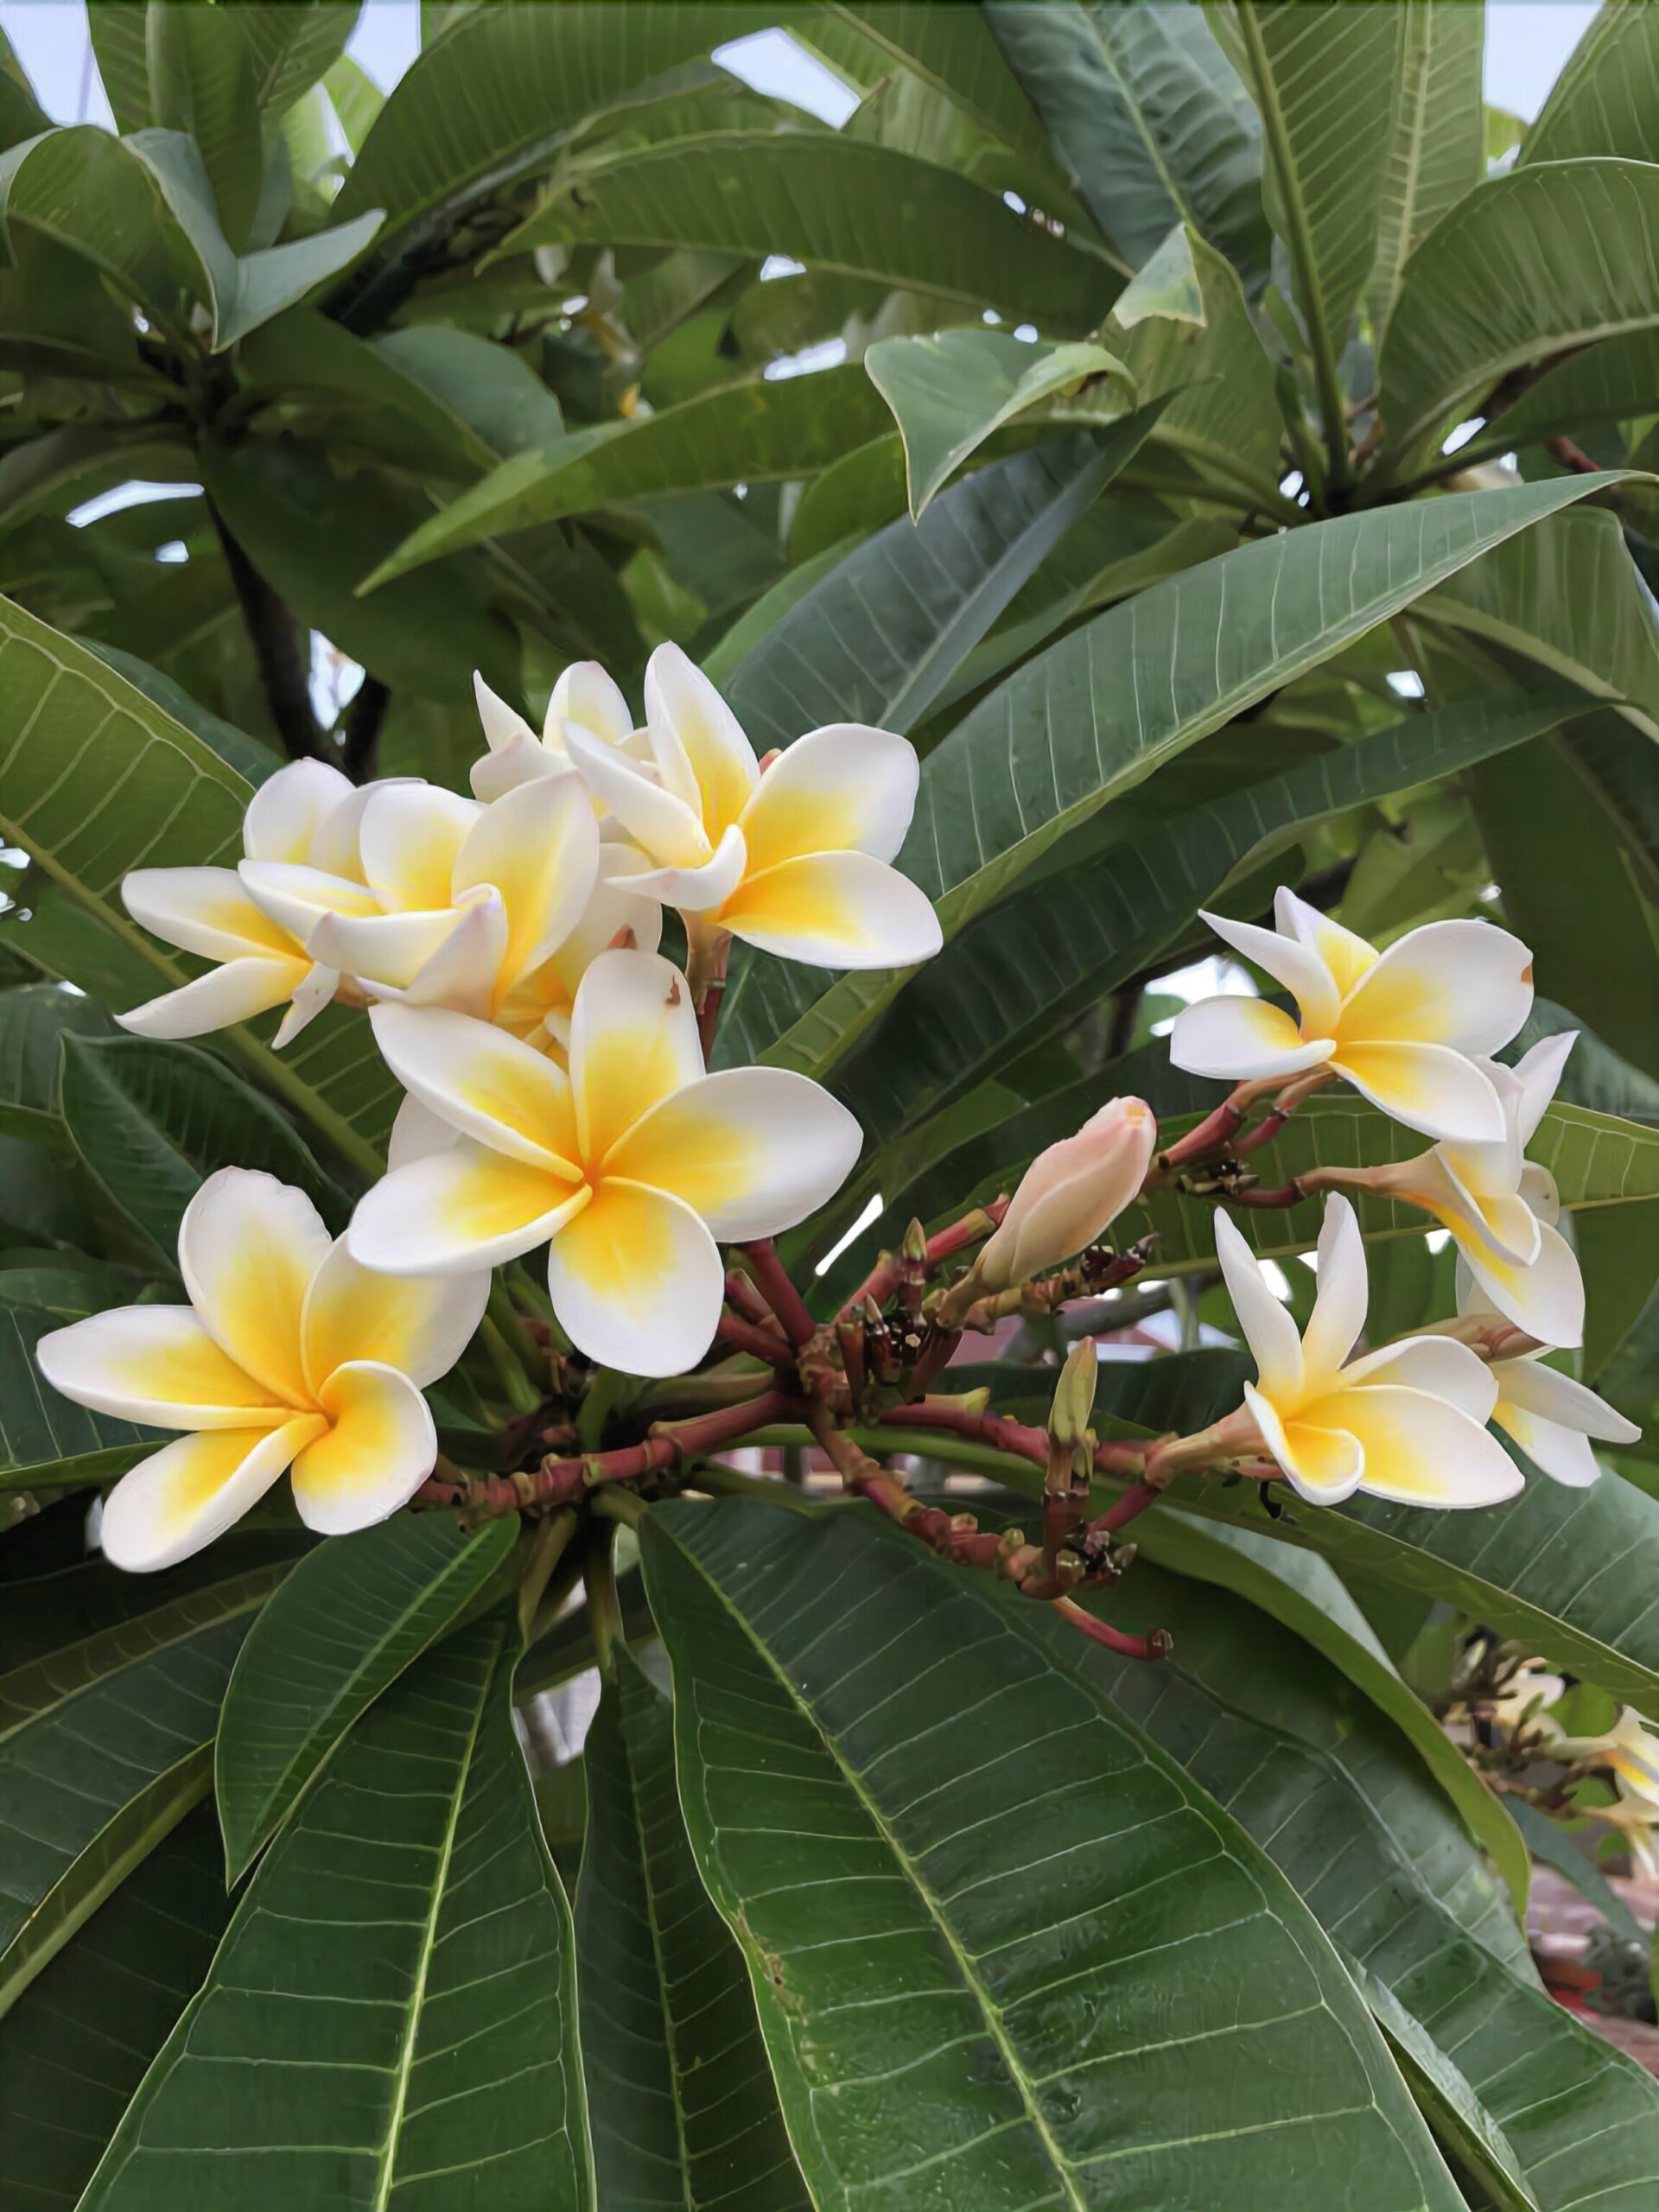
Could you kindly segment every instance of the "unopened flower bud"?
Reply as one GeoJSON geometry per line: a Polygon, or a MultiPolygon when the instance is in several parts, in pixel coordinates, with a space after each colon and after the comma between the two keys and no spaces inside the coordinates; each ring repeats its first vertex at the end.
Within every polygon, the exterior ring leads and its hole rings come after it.
{"type": "Polygon", "coordinates": [[[1113,1099],[1092,1116],[1077,1134],[1050,1147],[1033,1162],[1013,1197],[1002,1222],[980,1254],[974,1273],[981,1289],[995,1292],[1042,1274],[1096,1242],[1139,1193],[1157,1143],[1157,1124],[1149,1107],[1138,1097],[1113,1099]]]}
{"type": "Polygon", "coordinates": [[[1098,1376],[1098,1359],[1093,1338],[1083,1338],[1073,1346],[1058,1376],[1048,1425],[1051,1436],[1060,1445],[1092,1447],[1090,1428],[1098,1376]]]}

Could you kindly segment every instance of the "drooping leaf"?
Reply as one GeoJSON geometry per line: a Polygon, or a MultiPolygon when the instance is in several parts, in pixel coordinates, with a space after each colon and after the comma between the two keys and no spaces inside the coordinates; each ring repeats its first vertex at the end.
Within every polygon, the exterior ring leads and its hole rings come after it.
{"type": "MultiPolygon", "coordinates": [[[[851,0],[834,10],[875,44],[905,62],[907,69],[942,93],[986,131],[1027,154],[1042,149],[1044,133],[987,30],[991,11],[937,8],[927,0],[899,0],[899,4],[851,0]]],[[[809,22],[802,26],[810,38],[817,26],[809,22]]]]}
{"type": "Polygon", "coordinates": [[[1267,271],[1268,238],[1261,193],[1262,153],[1260,125],[1197,5],[1128,9],[1090,0],[990,0],[983,11],[1003,55],[1036,109],[1090,212],[1133,267],[1143,264],[1177,222],[1188,221],[1230,258],[1255,289],[1267,271]]]}
{"type": "Polygon", "coordinates": [[[327,1541],[305,1558],[256,1623],[231,1675],[215,1742],[215,1784],[229,1881],[239,1878],[365,1710],[466,1612],[512,1549],[518,1526],[512,1516],[491,1522],[468,1537],[450,1516],[402,1514],[374,1528],[327,1541]]]}
{"type": "Polygon", "coordinates": [[[1568,434],[1582,436],[1587,429],[1650,414],[1659,404],[1659,329],[1643,328],[1630,334],[1602,340],[1569,355],[1488,419],[1488,426],[1465,448],[1471,463],[1568,434]]]}
{"type": "Polygon", "coordinates": [[[1151,2203],[1273,2196],[1290,2212],[1329,2207],[1332,2173],[1363,2174],[1368,2208],[1455,2207],[1459,2200],[1349,1981],[1303,1908],[1240,1827],[1077,1675],[1055,1663],[1020,1602],[940,1562],[863,1509],[808,1517],[731,1499],[653,1511],[642,1540],[650,1594],[674,1664],[676,1738],[688,1828],[707,1885],[744,1949],[791,2135],[813,2196],[826,2207],[899,2198],[920,2166],[950,2202],[999,2208],[1083,2202],[1102,2188],[1151,2203]],[[1168,1977],[1184,1950],[1203,1955],[1205,1973],[1185,1980],[1179,2042],[1169,2037],[1168,1977]],[[823,1944],[825,1883],[857,1922],[854,1943],[823,1944]],[[1195,2035],[1240,2063],[1192,2066],[1195,2035]],[[986,1700],[996,1706],[997,1743],[970,1720],[986,1700]],[[1318,2159],[1287,2158],[1286,2145],[1316,2141],[1318,2159]],[[764,1764],[751,1753],[757,1727],[772,1747],[764,1764]]]}
{"type": "Polygon", "coordinates": [[[676,1784],[671,1707],[624,1649],[586,1740],[588,1821],[575,1912],[577,1970],[582,1991],[582,2041],[600,2199],[607,2208],[672,2202],[693,2212],[810,2212],[808,2200],[784,2127],[741,1954],[703,1888],[687,1836],[676,1784]]]}
{"type": "Polygon", "coordinates": [[[1402,278],[1381,357],[1381,407],[1391,454],[1402,457],[1484,400],[1510,374],[1556,353],[1659,326],[1659,168],[1642,162],[1586,159],[1540,164],[1487,180],[1458,203],[1421,244],[1402,278]]]}
{"type": "MultiPolygon", "coordinates": [[[[232,252],[245,246],[259,199],[264,165],[253,61],[240,15],[217,16],[200,7],[161,8],[146,22],[150,111],[156,125],[193,137],[213,191],[219,223],[232,252]]],[[[265,12],[257,8],[248,10],[249,21],[265,12]]]]}
{"type": "Polygon", "coordinates": [[[1451,0],[1408,0],[1399,103],[1384,177],[1379,214],[1376,263],[1367,293],[1372,317],[1379,330],[1385,328],[1407,261],[1421,240],[1445,213],[1477,185],[1484,175],[1482,84],[1484,10],[1451,0]]]}
{"type": "Polygon", "coordinates": [[[594,2202],[575,2031],[569,1912],[542,1838],[510,1711],[512,1626],[499,1613],[462,1630],[413,1668],[369,1710],[268,1853],[233,1917],[204,1984],[143,2082],[83,2197],[84,2212],[134,2212],[163,2201],[238,2212],[339,2200],[404,2210],[432,2202],[442,2177],[485,2172],[495,2212],[584,2212],[594,2202]]]}
{"type": "Polygon", "coordinates": [[[866,371],[894,413],[905,446],[911,515],[917,520],[951,474],[995,429],[1028,410],[1084,386],[1117,385],[1117,396],[1124,406],[1133,388],[1121,362],[1099,345],[1081,341],[1065,345],[1028,344],[1007,333],[966,328],[921,337],[881,339],[865,354],[866,371]]]}
{"type": "Polygon", "coordinates": [[[503,250],[516,252],[546,245],[694,246],[740,254],[786,253],[809,264],[1001,309],[1063,335],[1077,335],[1100,321],[1122,280],[1112,264],[1004,206],[999,195],[912,156],[834,133],[731,132],[671,143],[570,181],[509,238],[503,250]]]}

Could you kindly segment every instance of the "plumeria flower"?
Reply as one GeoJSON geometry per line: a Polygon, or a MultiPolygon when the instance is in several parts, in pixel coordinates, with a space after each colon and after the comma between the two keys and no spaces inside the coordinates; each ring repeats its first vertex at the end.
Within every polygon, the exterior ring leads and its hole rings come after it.
{"type": "Polygon", "coordinates": [[[688,986],[677,969],[657,955],[618,950],[600,955],[575,991],[567,1071],[501,1030],[461,1016],[381,1004],[371,1014],[384,1058],[423,1109],[457,1133],[454,1142],[429,1151],[407,1130],[399,1164],[360,1201],[348,1234],[352,1252],[367,1268],[455,1274],[496,1264],[549,1243],[549,1294],[561,1325],[590,1359],[637,1376],[681,1373],[708,1351],[721,1312],[725,1272],[715,1239],[758,1239],[798,1223],[839,1188],[861,1148],[859,1125],[848,1110],[805,1076],[757,1065],[706,1074],[688,986]]]}
{"type": "Polygon", "coordinates": [[[567,666],[553,689],[539,739],[528,722],[495,693],[479,673],[474,675],[475,698],[489,750],[473,766],[469,776],[475,797],[486,803],[539,778],[569,774],[575,770],[565,737],[565,724],[576,723],[594,741],[623,749],[642,763],[650,757],[645,733],[636,731],[623,693],[599,663],[588,660],[567,666]]]}
{"type": "Polygon", "coordinates": [[[1365,1323],[1369,1291],[1364,1250],[1357,1217],[1348,1200],[1336,1195],[1327,1201],[1319,1244],[1318,1292],[1305,1336],[1273,1293],[1243,1236],[1225,1214],[1217,1217],[1217,1246],[1225,1282],[1259,1373],[1240,1412],[1219,1426],[1246,1449],[1252,1443],[1278,1465],[1300,1494],[1316,1503],[1338,1503],[1357,1491],[1417,1506],[1475,1507],[1508,1498],[1522,1486],[1521,1471],[1484,1427],[1497,1395],[1491,1370],[1472,1350],[1446,1336],[1410,1337],[1350,1360],[1365,1323]]]}
{"type": "Polygon", "coordinates": [[[1623,1707],[1612,1728],[1598,1736],[1587,1738],[1560,1737],[1552,1746],[1552,1756],[1566,1763],[1596,1764],[1611,1774],[1622,1795],[1647,1807],[1655,1815],[1659,1816],[1659,1738],[1633,1707],[1623,1707]]]}
{"type": "Polygon", "coordinates": [[[677,645],[663,645],[652,656],[645,679],[650,765],[569,719],[563,725],[565,742],[591,790],[655,864],[631,886],[683,913],[694,950],[734,936],[779,956],[845,969],[908,965],[937,953],[943,938],[927,895],[891,867],[914,812],[920,770],[913,747],[900,735],[861,725],[839,722],[806,734],[761,770],[741,726],[716,689],[677,645]]]}
{"type": "Polygon", "coordinates": [[[1551,1718],[1548,1710],[1566,1694],[1566,1678],[1545,1671],[1538,1661],[1530,1659],[1516,1670],[1499,1695],[1490,1701],[1491,1720],[1512,1736],[1523,1731],[1541,1750],[1559,1743],[1565,1734],[1559,1723],[1551,1718]]]}
{"type": "Polygon", "coordinates": [[[1275,931],[1205,912],[1201,918],[1228,944],[1294,994],[1300,1020],[1260,999],[1224,995],[1197,1002],[1178,1015],[1169,1046],[1173,1065],[1195,1074],[1238,1081],[1289,1079],[1321,1070],[1344,1078],[1373,1103],[1403,1124],[1436,1138],[1465,1142],[1501,1141],[1503,1113],[1490,1074],[1470,1057],[1493,1054],[1519,1033],[1534,999],[1531,955],[1520,940],[1491,923],[1471,919],[1434,922],[1408,932],[1382,952],[1281,887],[1275,898],[1275,931]]]}
{"type": "Polygon", "coordinates": [[[1556,1227],[1560,1208],[1554,1179],[1543,1166],[1527,1161],[1524,1153],[1554,1092],[1577,1033],[1567,1033],[1541,1039],[1512,1069],[1488,1062],[1484,1071],[1503,1107],[1503,1131],[1492,1143],[1443,1142],[1413,1160],[1353,1173],[1356,1185],[1419,1205],[1448,1230],[1478,1293],[1496,1312],[1544,1344],[1571,1348],[1582,1343],[1586,1294],[1576,1256],[1556,1227]]]}
{"type": "Polygon", "coordinates": [[[1659,1827],[1659,1803],[1629,1791],[1621,1779],[1615,1783],[1619,1792],[1618,1802],[1611,1808],[1581,1808],[1592,1817],[1611,1827],[1621,1835],[1636,1868],[1649,1882],[1659,1881],[1659,1839],[1655,1834],[1659,1827]]]}
{"type": "Polygon", "coordinates": [[[1625,1445],[1640,1440],[1641,1428],[1619,1414],[1586,1385],[1543,1362],[1547,1346],[1514,1328],[1483,1300],[1466,1264],[1459,1260],[1458,1301],[1460,1316],[1490,1325],[1487,1333],[1495,1348],[1491,1363],[1499,1393],[1491,1417],[1544,1474],[1569,1487],[1587,1487],[1599,1478],[1600,1470],[1589,1440],[1625,1445]]]}
{"type": "MultiPolygon", "coordinates": [[[[308,950],[304,928],[297,932],[257,902],[237,871],[214,866],[134,870],[122,881],[122,899],[133,918],[168,943],[220,964],[199,978],[118,1017],[124,1027],[143,1036],[168,1039],[191,1038],[227,1027],[285,1003],[289,1008],[274,1039],[279,1048],[295,1038],[335,995],[340,975],[308,950]]],[[[360,882],[356,847],[358,825],[370,788],[359,791],[340,771],[319,760],[301,760],[276,772],[254,794],[244,821],[245,863],[324,870],[340,882],[341,900],[358,906],[372,904],[360,882]]]]}
{"type": "Polygon", "coordinates": [[[1059,1141],[1038,1156],[1021,1179],[998,1227],[979,1255],[970,1275],[983,1290],[995,1292],[1046,1272],[1094,1243],[1139,1193],[1158,1139],[1156,1121],[1144,1100],[1129,1097],[1109,1100],[1071,1137],[1059,1141]]]}
{"type": "Polygon", "coordinates": [[[296,1504],[306,1525],[325,1535],[349,1532],[384,1519],[404,1505],[431,1470],[437,1449],[434,1422],[421,1391],[452,1367],[481,1319],[490,1284],[487,1268],[422,1281],[367,1272],[330,1236],[308,1197],[265,1173],[228,1167],[210,1177],[191,1201],[181,1224],[178,1255],[189,1306],[143,1305],[107,1311],[41,1338],[35,1357],[48,1382],[76,1403],[135,1422],[186,1432],[126,1472],[105,1501],[100,1540],[111,1563],[136,1572],[168,1567],[201,1548],[243,1516],[290,1466],[296,1504]]]}

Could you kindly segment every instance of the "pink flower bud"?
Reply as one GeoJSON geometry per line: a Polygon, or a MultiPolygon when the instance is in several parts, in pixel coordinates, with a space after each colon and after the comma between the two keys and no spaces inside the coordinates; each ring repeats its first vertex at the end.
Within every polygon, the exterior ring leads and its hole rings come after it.
{"type": "Polygon", "coordinates": [[[1048,1271],[1096,1242],[1139,1192],[1156,1147],[1158,1125],[1145,1101],[1131,1096],[1112,1100],[1096,1113],[1077,1134],[1050,1147],[1035,1160],[1020,1182],[1001,1224],[981,1253],[975,1274],[982,1289],[998,1291],[1048,1271]]]}

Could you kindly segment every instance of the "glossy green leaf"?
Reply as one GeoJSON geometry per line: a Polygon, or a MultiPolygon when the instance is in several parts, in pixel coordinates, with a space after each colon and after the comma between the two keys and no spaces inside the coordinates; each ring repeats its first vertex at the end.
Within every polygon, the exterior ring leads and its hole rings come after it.
{"type": "Polygon", "coordinates": [[[1582,156],[1614,155],[1649,162],[1659,151],[1659,29],[1647,9],[1615,6],[1598,9],[1551,88],[1537,119],[1525,134],[1519,159],[1527,163],[1559,162],[1582,156]]]}
{"type": "Polygon", "coordinates": [[[341,55],[361,14],[355,0],[302,0],[300,5],[260,4],[238,5],[237,21],[251,58],[256,101],[266,116],[279,117],[330,70],[341,55]]]}
{"type": "MultiPolygon", "coordinates": [[[[1520,489],[1466,494],[1344,518],[1270,537],[1175,577],[1096,617],[1018,671],[969,714],[925,763],[916,817],[899,861],[938,905],[947,938],[1007,891],[1062,835],[1248,706],[1319,663],[1484,552],[1606,480],[1578,478],[1520,489]]],[[[839,1058],[906,978],[880,974],[849,978],[828,993],[767,1052],[781,1063],[821,1071],[839,1058]]]]}
{"type": "Polygon", "coordinates": [[[1452,0],[1408,0],[1399,99],[1380,203],[1376,263],[1366,296],[1376,328],[1385,328],[1408,258],[1422,238],[1484,176],[1482,77],[1484,10],[1452,0]]]}
{"type": "Polygon", "coordinates": [[[214,1778],[229,1880],[237,1882],[368,1707],[466,1612],[512,1549],[518,1529],[514,1517],[495,1520],[468,1537],[450,1516],[400,1514],[374,1528],[327,1541],[302,1561],[256,1624],[238,1659],[224,1702],[216,1743],[214,1778]]]}
{"type": "Polygon", "coordinates": [[[1511,2167],[1517,2192],[1503,2202],[1559,2212],[1606,2206],[1637,2212],[1659,2158],[1659,2086],[1634,2063],[1592,2034],[1539,1987],[1518,1924],[1484,1866],[1391,1724],[1313,1653],[1236,1598],[1136,1567],[1111,1600],[1110,1618],[1124,1625],[1168,1624],[1176,1639],[1173,1660],[1161,1670],[1119,1661],[1080,1640],[1071,1664],[1096,1681],[1262,1844],[1357,1972],[1363,1987],[1385,1994],[1377,2018],[1392,2035],[1401,2020],[1444,2081],[1448,2069],[1468,2086],[1481,2132],[1511,2167]]]}
{"type": "Polygon", "coordinates": [[[88,1484],[123,1471],[156,1447],[156,1434],[111,1415],[92,1414],[60,1396],[38,1375],[33,1350],[41,1335],[63,1325],[60,1313],[9,1302],[0,1306],[0,1491],[88,1484]]]}
{"type": "Polygon", "coordinates": [[[62,1111],[65,1128],[88,1171],[116,1207],[137,1226],[165,1266],[174,1263],[182,1213],[207,1176],[227,1166],[263,1171],[305,1192],[335,1232],[343,1230],[349,1210],[346,1198],[283,1118],[266,1100],[209,1053],[187,1045],[136,1038],[70,1037],[62,1045],[62,1111]]]}
{"type": "Polygon", "coordinates": [[[893,410],[905,445],[910,512],[916,520],[954,472],[997,429],[1022,413],[1084,385],[1109,387],[1116,382],[1117,402],[1126,407],[1133,388],[1121,361],[1091,341],[1059,345],[1024,341],[1006,332],[966,328],[921,337],[880,339],[865,353],[866,371],[893,410]]]}
{"type": "Polygon", "coordinates": [[[1131,266],[1143,264],[1178,221],[1191,221],[1256,284],[1266,273],[1268,244],[1261,191],[1262,156],[1260,125],[1198,6],[1187,4],[1128,9],[1090,0],[991,0],[983,11],[1005,59],[1039,113],[1086,206],[1131,266]]]}
{"type": "MultiPolygon", "coordinates": [[[[986,131],[1027,153],[1041,151],[1044,133],[988,30],[990,10],[938,8],[927,0],[849,0],[834,10],[950,101],[986,131]]],[[[810,39],[817,27],[809,20],[801,26],[810,39]]]]}
{"type": "Polygon", "coordinates": [[[48,1965],[0,2022],[0,2193],[21,2212],[74,2212],[80,2193],[146,2069],[205,1974],[228,1916],[211,1807],[194,1810],[145,1858],[48,1965]]]}
{"type": "Polygon", "coordinates": [[[49,1145],[63,1145],[58,1087],[60,1040],[68,1033],[106,1038],[112,1026],[98,1005],[53,985],[39,984],[0,994],[0,1132],[49,1145]]]}
{"type": "Polygon", "coordinates": [[[259,199],[264,164],[252,56],[238,16],[216,16],[202,7],[160,8],[146,22],[151,113],[158,126],[193,137],[210,184],[219,226],[233,251],[245,245],[259,199]]]}
{"type": "Polygon", "coordinates": [[[588,1816],[575,1910],[577,1970],[582,1991],[582,2041],[600,2201],[609,2209],[671,2204],[698,2212],[809,2212],[810,2202],[788,2143],[741,1951],[703,1888],[687,1836],[677,1789],[671,1707],[624,1648],[585,1743],[588,1816]]]}
{"type": "Polygon", "coordinates": [[[517,1638],[499,1613],[463,1630],[413,1668],[370,1710],[271,1847],[238,1909],[204,1984],[147,2075],[82,2199],[85,2212],[124,2212],[187,2201],[203,2212],[251,2212],[334,2201],[398,2212],[449,2201],[457,2177],[487,2175],[492,2212],[582,2212],[594,2202],[575,2031],[569,1912],[544,1847],[511,1717],[510,1681],[517,1638]]]}
{"type": "Polygon", "coordinates": [[[460,329],[426,327],[388,332],[375,340],[374,352],[411,384],[423,390],[459,418],[493,454],[504,457],[549,443],[563,434],[563,423],[559,404],[527,361],[509,347],[460,329]]]}
{"type": "Polygon", "coordinates": [[[0,1679],[0,1840],[6,1874],[0,1893],[0,2011],[3,2011],[128,1873],[207,1792],[211,1780],[212,1736],[232,1662],[254,1613],[287,1569],[282,1562],[206,1586],[132,1621],[106,1630],[0,1679]]]}
{"type": "Polygon", "coordinates": [[[1459,2202],[1345,1973],[1303,1908],[1241,1828],[1077,1674],[1053,1662],[1024,1605],[987,1578],[955,1572],[863,1508],[809,1517],[728,1500],[653,1511],[642,1538],[650,1594],[674,1664],[681,1796],[705,1882],[744,1948],[797,2157],[821,2206],[905,2202],[921,2171],[943,2201],[986,2209],[1085,2203],[1102,2191],[1147,2204],[1272,2196],[1287,2212],[1329,2208],[1332,2173],[1363,2177],[1366,2212],[1459,2202]],[[1169,1978],[1190,1949],[1205,1969],[1184,1981],[1179,2037],[1169,2035],[1169,1978]],[[823,1943],[828,1884],[852,1941],[823,1943]],[[971,1717],[995,1705],[995,1741],[971,1717]],[[1213,2064],[1191,2062],[1199,2037],[1213,2064]]]}
{"type": "Polygon", "coordinates": [[[1541,164],[1490,179],[1460,201],[1421,244],[1402,280],[1381,357],[1381,407],[1391,452],[1403,455],[1478,404],[1507,374],[1567,350],[1656,327],[1659,313],[1659,167],[1639,162],[1589,159],[1541,164]]]}
{"type": "Polygon", "coordinates": [[[996,308],[1064,335],[1079,334],[1100,321],[1122,280],[1111,263],[1007,208],[997,194],[916,156],[834,133],[728,132],[656,148],[598,173],[586,172],[551,196],[506,242],[506,251],[550,245],[694,246],[741,254],[787,253],[809,264],[996,308]]]}
{"type": "Polygon", "coordinates": [[[1605,339],[1570,354],[1488,419],[1488,426],[1465,448],[1471,463],[1543,442],[1566,433],[1582,436],[1587,429],[1648,415],[1659,409],[1659,329],[1644,328],[1625,335],[1605,339]]]}
{"type": "Polygon", "coordinates": [[[87,13],[92,47],[102,83],[119,131],[128,134],[151,124],[147,56],[145,0],[89,0],[87,13]]]}
{"type": "Polygon", "coordinates": [[[889,427],[887,410],[859,365],[798,378],[733,385],[636,421],[606,423],[513,456],[411,533],[367,578],[365,588],[378,591],[405,572],[487,537],[519,531],[620,501],[810,474],[889,427]]]}

